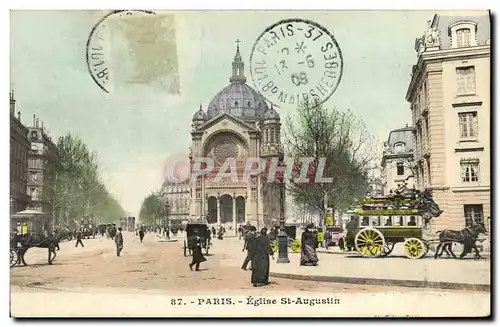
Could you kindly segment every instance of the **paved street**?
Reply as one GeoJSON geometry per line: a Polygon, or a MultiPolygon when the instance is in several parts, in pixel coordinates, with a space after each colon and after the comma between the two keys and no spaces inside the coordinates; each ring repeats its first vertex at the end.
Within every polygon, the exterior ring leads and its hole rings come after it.
{"type": "MultiPolygon", "coordinates": [[[[332,316],[371,316],[377,312],[381,315],[434,315],[457,315],[456,306],[464,306],[460,314],[465,316],[486,314],[489,310],[489,292],[452,291],[384,286],[370,286],[271,278],[271,286],[255,289],[250,283],[250,271],[243,271],[238,267],[245,254],[241,252],[242,243],[233,237],[222,241],[214,240],[213,255],[207,257],[208,261],[202,264],[202,272],[190,272],[187,266],[190,259],[183,256],[181,236],[178,242],[159,242],[153,234],[147,234],[143,245],[131,234],[125,232],[125,247],[120,258],[115,256],[113,241],[105,239],[84,240],[85,248],[74,248],[74,242],[63,242],[53,266],[46,265],[46,250],[32,249],[26,258],[30,266],[11,268],[12,296],[11,311],[14,316],[56,316],[60,315],[83,316],[120,316],[223,315],[242,315],[285,316],[310,314],[332,316]],[[248,295],[256,298],[264,296],[269,300],[276,296],[278,303],[283,296],[335,298],[340,302],[332,309],[326,304],[312,306],[295,304],[285,305],[264,305],[246,304],[248,295]],[[230,297],[236,305],[213,305],[213,297],[230,297]],[[182,305],[171,306],[172,297],[183,300],[182,305]],[[381,305],[387,301],[394,304],[389,306],[381,305]],[[119,297],[120,305],[115,304],[119,297]]],[[[271,270],[278,265],[273,262],[271,270]]]]}

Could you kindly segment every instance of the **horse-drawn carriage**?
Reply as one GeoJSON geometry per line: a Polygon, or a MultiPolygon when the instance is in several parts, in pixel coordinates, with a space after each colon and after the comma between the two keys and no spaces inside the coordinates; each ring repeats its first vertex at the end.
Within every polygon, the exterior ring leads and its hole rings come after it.
{"type": "MultiPolygon", "coordinates": [[[[301,240],[297,238],[297,227],[294,225],[285,225],[285,231],[288,237],[288,245],[291,249],[292,251],[296,253],[300,252],[301,248],[301,240]]],[[[275,253],[279,250],[278,238],[277,238],[272,241],[271,248],[273,252],[274,253],[275,253]]],[[[279,228],[278,230],[278,235],[279,233],[279,228]]]]}
{"type": "Polygon", "coordinates": [[[58,245],[58,239],[50,231],[50,216],[42,212],[34,210],[27,210],[11,215],[10,255],[10,268],[21,263],[26,264],[24,256],[28,249],[33,247],[46,248],[48,249],[48,261],[51,265],[56,255],[55,250],[58,245]]]}
{"type": "Polygon", "coordinates": [[[191,255],[191,250],[188,245],[188,238],[192,236],[198,236],[201,242],[202,248],[205,249],[205,252],[208,256],[209,249],[211,244],[210,239],[210,233],[209,228],[207,224],[193,223],[188,223],[186,226],[186,238],[184,241],[183,252],[184,250],[184,256],[191,255]]]}
{"type": "Polygon", "coordinates": [[[391,253],[397,243],[403,243],[405,257],[413,259],[419,259],[426,255],[432,244],[437,242],[423,236],[431,218],[439,216],[442,212],[428,193],[422,194],[418,191],[410,190],[405,195],[400,194],[392,195],[387,197],[365,198],[360,201],[360,206],[353,216],[357,227],[348,229],[346,237],[346,248],[354,248],[362,255],[366,257],[384,257],[391,253]]]}

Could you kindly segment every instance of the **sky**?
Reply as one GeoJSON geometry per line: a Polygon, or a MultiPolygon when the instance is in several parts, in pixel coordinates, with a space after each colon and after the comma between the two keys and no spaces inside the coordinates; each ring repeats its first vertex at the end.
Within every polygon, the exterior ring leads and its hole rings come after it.
{"type": "MultiPolygon", "coordinates": [[[[143,198],[153,191],[159,189],[163,180],[165,161],[174,156],[187,156],[190,141],[191,119],[201,104],[204,109],[219,91],[228,85],[237,39],[241,40],[240,50],[245,66],[248,83],[252,87],[248,66],[252,45],[266,27],[286,18],[301,18],[315,21],[333,33],[343,54],[344,68],[341,82],[334,95],[324,104],[342,110],[351,110],[362,119],[379,142],[386,140],[389,131],[411,123],[410,109],[405,97],[410,78],[411,68],[418,60],[414,48],[414,39],[422,35],[434,13],[427,11],[290,11],[245,12],[217,11],[210,12],[192,11],[174,13],[172,27],[174,48],[154,50],[162,56],[156,58],[144,56],[147,48],[130,43],[133,24],[112,21],[103,31],[109,51],[105,54],[115,78],[109,93],[104,92],[93,80],[87,69],[86,56],[87,39],[93,27],[108,12],[100,11],[11,11],[10,87],[15,91],[17,111],[21,111],[23,123],[31,124],[34,113],[42,120],[53,139],[70,132],[78,136],[98,155],[101,177],[110,192],[115,195],[129,215],[137,215],[143,198]],[[163,73],[152,69],[140,72],[147,82],[125,83],[128,77],[134,74],[134,56],[146,61],[161,61],[163,56],[173,56],[179,66],[171,68],[167,79],[152,75],[163,73]],[[178,74],[178,92],[172,86],[172,75],[178,74]]],[[[293,113],[293,108],[280,111],[281,115],[293,113]]],[[[158,16],[171,17],[164,12],[156,12],[158,16]]]]}

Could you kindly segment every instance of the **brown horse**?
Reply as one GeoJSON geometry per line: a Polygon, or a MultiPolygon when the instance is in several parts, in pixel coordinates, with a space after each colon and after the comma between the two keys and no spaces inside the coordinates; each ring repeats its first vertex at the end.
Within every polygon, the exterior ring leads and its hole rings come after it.
{"type": "Polygon", "coordinates": [[[53,236],[46,236],[42,234],[29,234],[27,235],[15,235],[11,240],[11,248],[13,245],[16,249],[18,242],[21,246],[17,252],[19,256],[17,263],[21,262],[26,266],[27,264],[24,257],[26,253],[29,249],[33,247],[44,248],[48,248],[48,263],[51,264],[56,257],[56,248],[58,248],[58,239],[53,236]],[[50,255],[53,254],[53,256],[50,255]]]}
{"type": "Polygon", "coordinates": [[[485,234],[487,231],[484,224],[479,224],[457,231],[447,229],[437,232],[439,235],[439,240],[440,242],[437,247],[434,257],[435,259],[443,254],[443,251],[446,251],[447,253],[451,253],[454,258],[456,258],[456,256],[451,249],[453,241],[454,242],[463,244],[464,248],[459,258],[462,259],[469,253],[473,250],[475,251],[475,259],[480,259],[481,257],[478,249],[476,243],[479,234],[485,234]]]}

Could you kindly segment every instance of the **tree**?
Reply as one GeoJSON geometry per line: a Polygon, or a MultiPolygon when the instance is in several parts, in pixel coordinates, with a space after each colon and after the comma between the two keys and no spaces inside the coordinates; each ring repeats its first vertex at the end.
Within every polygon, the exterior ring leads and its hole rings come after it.
{"type": "Polygon", "coordinates": [[[157,192],[152,192],[144,199],[141,208],[139,215],[139,219],[144,222],[152,223],[156,223],[156,220],[162,217],[165,213],[162,203],[161,193],[157,192]]]}
{"type": "MultiPolygon", "coordinates": [[[[325,207],[324,198],[328,199],[327,206],[337,209],[345,209],[351,205],[355,199],[364,195],[367,185],[367,171],[369,163],[375,156],[373,136],[368,132],[362,120],[356,118],[351,111],[341,112],[334,108],[330,110],[315,102],[306,102],[299,105],[295,116],[288,116],[285,122],[285,152],[287,156],[295,158],[308,157],[313,160],[309,166],[307,183],[296,182],[292,181],[289,185],[288,192],[298,203],[314,208],[321,213],[325,207]],[[332,183],[318,183],[315,179],[321,157],[326,159],[322,176],[332,178],[332,183]]],[[[293,176],[297,178],[300,167],[297,160],[294,165],[293,176]]]]}
{"type": "Polygon", "coordinates": [[[113,198],[99,178],[98,165],[96,154],[88,150],[87,146],[78,137],[68,134],[59,138],[57,144],[57,156],[55,168],[55,174],[54,197],[52,201],[55,213],[60,223],[65,225],[83,217],[91,217],[100,222],[113,222],[125,215],[124,211],[118,202],[113,198]]]}

